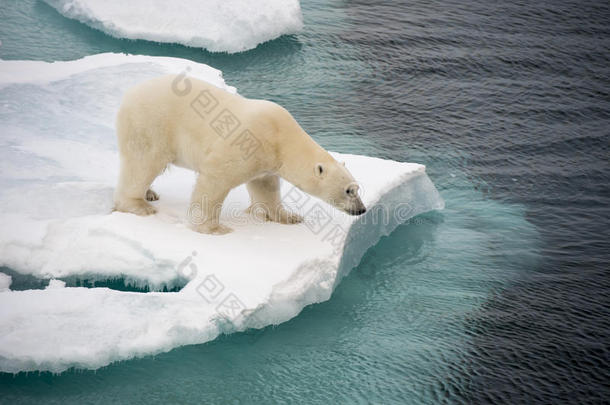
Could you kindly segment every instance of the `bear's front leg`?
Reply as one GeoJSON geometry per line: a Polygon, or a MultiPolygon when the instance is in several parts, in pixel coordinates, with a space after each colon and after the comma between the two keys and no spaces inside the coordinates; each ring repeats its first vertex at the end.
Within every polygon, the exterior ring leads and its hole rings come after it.
{"type": "Polygon", "coordinates": [[[257,216],[261,219],[267,220],[284,224],[294,224],[302,222],[303,218],[299,215],[286,210],[281,203],[280,186],[279,176],[275,175],[268,175],[252,180],[247,183],[247,187],[251,200],[251,205],[247,211],[257,216]]]}
{"type": "Polygon", "coordinates": [[[219,219],[223,203],[230,189],[222,186],[199,174],[192,196],[189,212],[189,219],[194,225],[197,232],[208,234],[215,234],[220,235],[232,232],[232,229],[219,223],[219,219]]]}

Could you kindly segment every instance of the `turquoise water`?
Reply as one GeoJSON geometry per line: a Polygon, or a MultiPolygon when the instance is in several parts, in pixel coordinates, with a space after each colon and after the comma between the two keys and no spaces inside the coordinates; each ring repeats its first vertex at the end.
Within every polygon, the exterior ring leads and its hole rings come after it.
{"type": "Polygon", "coordinates": [[[173,403],[262,403],[272,402],[341,403],[437,403],[441,398],[456,395],[465,389],[462,369],[471,337],[465,326],[494,294],[500,294],[535,258],[530,247],[512,239],[514,230],[522,232],[524,238],[534,238],[532,227],[523,219],[520,207],[490,203],[464,185],[443,193],[448,203],[445,212],[427,214],[413,219],[368,251],[360,265],[340,284],[330,301],[306,308],[297,318],[275,327],[222,337],[210,343],[180,348],[161,355],[114,364],[95,371],[72,370],[60,375],[32,373],[2,376],[2,401],[8,403],[32,403],[42,400],[49,403],[143,403],[153,401],[173,403]],[[516,261],[497,253],[492,247],[502,245],[524,255],[516,261]],[[474,213],[463,215],[459,206],[469,204],[474,213]]]}
{"type": "Polygon", "coordinates": [[[475,2],[464,5],[440,2],[405,4],[303,1],[304,33],[275,40],[240,55],[214,54],[186,47],[115,39],[63,17],[43,2],[29,0],[0,6],[0,58],[9,59],[69,60],[104,51],[180,57],[205,63],[223,71],[225,80],[246,96],[273,100],[285,106],[317,141],[330,150],[423,163],[446,203],[446,210],[416,216],[368,251],[360,264],[340,284],[329,301],[308,307],[289,322],[261,330],[224,336],[206,344],[183,347],[161,355],[112,364],[96,371],[73,370],[57,375],[42,373],[0,374],[0,402],[7,403],[217,403],[402,403],[550,401],[604,396],[600,387],[609,351],[598,345],[608,333],[605,240],[608,196],[602,189],[607,180],[608,94],[601,89],[608,72],[607,56],[596,54],[598,38],[606,38],[607,7],[578,7],[563,1],[556,16],[542,6],[489,6],[475,2]],[[583,51],[601,71],[601,75],[575,74],[557,66],[575,66],[583,51]],[[555,46],[556,37],[571,43],[574,54],[537,56],[540,49],[555,46]],[[589,31],[573,31],[560,17],[570,15],[589,20],[589,31]],[[603,299],[584,308],[578,303],[593,290],[603,299]],[[601,328],[590,334],[587,321],[601,328]],[[577,342],[577,329],[586,331],[577,342]]]}

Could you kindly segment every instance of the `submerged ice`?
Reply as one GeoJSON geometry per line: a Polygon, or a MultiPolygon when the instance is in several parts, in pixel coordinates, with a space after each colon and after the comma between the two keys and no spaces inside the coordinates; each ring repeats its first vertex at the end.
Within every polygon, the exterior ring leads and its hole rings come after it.
{"type": "Polygon", "coordinates": [[[205,48],[211,51],[239,52],[255,48],[259,44],[286,34],[293,34],[301,30],[303,25],[299,0],[215,0],[174,2],[161,0],[132,0],[127,2],[116,0],[44,0],[66,17],[78,20],[117,38],[140,39],[169,43],[178,43],[189,46],[205,48]]]}
{"type": "Polygon", "coordinates": [[[45,290],[10,291],[10,277],[0,274],[0,371],[44,370],[63,371],[70,367],[97,368],[115,361],[166,351],[181,345],[207,342],[220,334],[281,323],[297,315],[306,305],[327,300],[341,278],[357,265],[365,251],[401,223],[422,212],[442,208],[443,202],[421,165],[354,155],[335,154],[360,182],[368,212],[363,217],[350,217],[283,182],[282,193],[286,206],[305,216],[305,223],[291,226],[259,222],[244,212],[249,198],[243,185],[229,194],[220,219],[235,230],[226,236],[203,235],[190,230],[188,223],[196,213],[188,209],[195,173],[173,167],[152,185],[161,196],[157,215],[148,218],[110,211],[118,164],[113,120],[125,89],[145,79],[165,73],[184,71],[233,92],[216,69],[181,59],[102,54],[71,62],[0,61],[0,167],[0,264],[18,273],[53,279],[45,290]],[[61,280],[76,276],[102,280],[120,277],[158,289],[164,285],[186,285],[178,292],[135,293],[102,288],[66,287],[61,280]]]}

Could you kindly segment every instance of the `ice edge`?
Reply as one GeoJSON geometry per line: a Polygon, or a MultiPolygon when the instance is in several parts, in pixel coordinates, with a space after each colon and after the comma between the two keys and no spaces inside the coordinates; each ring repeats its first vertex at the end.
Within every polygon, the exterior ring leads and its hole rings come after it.
{"type": "Polygon", "coordinates": [[[308,305],[319,303],[329,300],[333,292],[340,282],[353,268],[357,267],[367,250],[377,244],[381,238],[390,234],[400,225],[410,219],[425,212],[444,209],[444,201],[423,168],[414,173],[408,173],[398,179],[395,185],[379,197],[364,216],[353,222],[346,236],[341,257],[338,262],[332,256],[324,260],[318,259],[304,263],[293,273],[293,277],[273,287],[266,303],[261,305],[252,312],[250,318],[244,323],[247,327],[240,330],[242,331],[248,328],[261,328],[271,324],[277,325],[295,317],[308,305]],[[318,266],[318,273],[327,276],[318,278],[299,298],[284,291],[292,286],[297,277],[302,277],[302,273],[307,271],[314,266],[318,266]],[[412,209],[408,217],[400,219],[393,215],[388,215],[389,220],[386,224],[382,221],[374,221],[373,216],[386,211],[390,213],[397,209],[398,204],[411,204],[412,209]],[[427,197],[422,201],[412,198],[408,201],[404,201],[405,194],[427,197]],[[266,324],[257,320],[266,319],[266,324]],[[375,233],[375,237],[369,237],[370,233],[375,233]],[[325,267],[324,271],[320,271],[320,267],[325,267]],[[413,193],[405,193],[408,189],[413,193]],[[326,283],[331,283],[330,289],[326,283]]]}

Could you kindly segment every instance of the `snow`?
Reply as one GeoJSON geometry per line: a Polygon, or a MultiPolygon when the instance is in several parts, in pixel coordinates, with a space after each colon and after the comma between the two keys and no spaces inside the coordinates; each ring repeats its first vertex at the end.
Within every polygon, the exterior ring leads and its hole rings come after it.
{"type": "Polygon", "coordinates": [[[95,369],[116,361],[167,351],[179,346],[209,341],[221,334],[278,324],[294,317],[307,305],[328,300],[340,279],[358,264],[365,251],[401,223],[422,212],[443,207],[442,199],[425,173],[425,166],[355,155],[337,154],[361,185],[368,213],[360,217],[348,216],[282,182],[282,195],[287,207],[305,216],[305,223],[294,225],[260,222],[244,212],[249,200],[244,186],[236,188],[228,195],[220,220],[234,229],[233,233],[221,236],[199,234],[189,229],[188,206],[195,175],[186,169],[172,168],[152,185],[161,197],[155,204],[159,212],[149,218],[111,211],[113,187],[116,181],[118,164],[113,120],[125,89],[148,78],[167,73],[184,71],[228,90],[218,70],[181,59],[109,54],[101,54],[70,62],[0,61],[0,265],[22,274],[51,279],[45,290],[8,291],[11,277],[0,275],[0,371],[11,372],[34,370],[62,371],[72,367],[95,369]],[[65,282],[79,277],[97,281],[118,278],[157,290],[147,293],[118,291],[106,288],[66,287],[65,282]],[[159,292],[163,287],[184,286],[179,292],[159,292]]]}
{"type": "Polygon", "coordinates": [[[66,284],[64,281],[56,279],[51,279],[46,289],[52,289],[65,288],[66,284]]]}
{"type": "Polygon", "coordinates": [[[0,292],[8,291],[12,282],[12,277],[3,273],[0,273],[0,292]]]}
{"type": "Polygon", "coordinates": [[[179,43],[187,46],[205,48],[214,52],[240,52],[255,48],[259,44],[285,35],[299,32],[303,26],[299,0],[207,0],[203,1],[131,0],[127,2],[118,0],[44,0],[63,15],[81,22],[117,38],[139,39],[169,43],[179,43]]]}
{"type": "MultiPolygon", "coordinates": [[[[167,57],[153,57],[141,55],[132,55],[112,53],[101,53],[103,54],[90,55],[78,60],[65,62],[61,61],[52,62],[30,61],[0,60],[1,65],[0,74],[0,88],[8,85],[21,84],[44,84],[64,80],[82,73],[90,73],[96,69],[106,69],[110,76],[115,76],[113,68],[124,69],[124,64],[132,68],[128,73],[132,75],[127,79],[131,81],[138,78],[135,71],[141,64],[146,67],[141,77],[152,77],[165,73],[180,73],[185,72],[192,76],[205,80],[232,93],[236,93],[235,88],[224,83],[222,72],[207,65],[194,62],[186,59],[167,57]]],[[[116,100],[119,100],[122,94],[115,95],[116,100]]]]}

